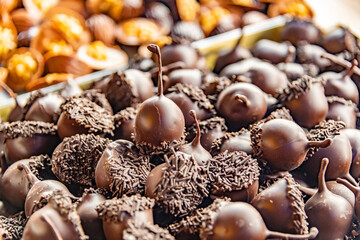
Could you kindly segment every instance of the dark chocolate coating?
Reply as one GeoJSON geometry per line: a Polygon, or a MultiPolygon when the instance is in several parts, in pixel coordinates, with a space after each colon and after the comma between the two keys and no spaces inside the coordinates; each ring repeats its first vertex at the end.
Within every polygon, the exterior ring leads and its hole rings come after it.
{"type": "Polygon", "coordinates": [[[162,95],[158,96],[155,96],[147,100],[141,104],[136,115],[135,122],[135,141],[140,144],[149,144],[153,146],[160,146],[163,142],[169,143],[175,140],[178,140],[183,137],[184,133],[185,122],[183,114],[179,107],[170,99],[162,95]]]}
{"type": "Polygon", "coordinates": [[[114,133],[114,137],[111,138],[113,139],[122,139],[126,140],[131,141],[133,140],[134,128],[135,119],[128,119],[130,120],[123,121],[120,126],[115,128],[114,133]]]}
{"type": "Polygon", "coordinates": [[[298,59],[300,63],[314,64],[321,70],[319,71],[324,71],[325,68],[331,66],[331,61],[325,58],[322,58],[322,54],[326,53],[325,49],[317,45],[306,44],[298,47],[297,50],[298,59]]]}
{"type": "Polygon", "coordinates": [[[229,78],[230,78],[233,76],[242,75],[249,71],[250,68],[257,65],[260,61],[259,59],[255,58],[247,58],[249,59],[242,60],[238,62],[234,63],[228,65],[222,69],[219,75],[221,76],[225,76],[229,78]]]}
{"type": "Polygon", "coordinates": [[[290,41],[293,45],[297,45],[300,41],[305,41],[309,43],[314,44],[318,43],[320,39],[320,31],[313,23],[302,20],[296,19],[293,20],[288,22],[287,22],[283,28],[281,34],[281,40],[284,41],[290,41]]]}
{"type": "Polygon", "coordinates": [[[202,83],[202,79],[203,75],[201,71],[197,69],[179,69],[171,72],[168,76],[168,81],[164,82],[164,93],[169,87],[173,86],[178,83],[189,84],[195,86],[200,87],[202,83]]]}
{"type": "Polygon", "coordinates": [[[11,164],[17,161],[22,159],[26,159],[32,156],[36,156],[42,154],[46,154],[51,155],[53,151],[60,142],[59,136],[55,135],[36,134],[31,137],[19,137],[12,139],[7,139],[5,144],[5,148],[7,159],[8,164],[11,164]]]}
{"type": "Polygon", "coordinates": [[[198,65],[199,56],[196,50],[189,45],[181,44],[177,45],[171,45],[165,46],[161,48],[161,52],[163,64],[165,66],[179,61],[185,63],[185,68],[194,68],[198,65]]]}
{"type": "Polygon", "coordinates": [[[357,114],[356,109],[354,106],[350,105],[351,106],[342,104],[344,103],[336,102],[331,102],[333,103],[329,103],[329,107],[326,119],[331,119],[337,121],[342,121],[346,124],[346,128],[356,128],[356,124],[357,114]]]}
{"type": "Polygon", "coordinates": [[[54,123],[58,122],[57,121],[58,115],[60,112],[60,105],[64,102],[64,98],[57,94],[55,94],[51,93],[37,99],[35,101],[30,107],[25,116],[25,120],[40,121],[54,123]]]}
{"type": "Polygon", "coordinates": [[[228,87],[220,93],[216,104],[216,108],[218,112],[221,116],[225,118],[226,124],[230,130],[239,130],[243,127],[248,127],[248,125],[262,119],[266,112],[267,106],[265,95],[257,86],[247,83],[237,83],[228,87]],[[239,95],[246,97],[245,102],[241,102],[235,98],[239,95]]]}
{"type": "Polygon", "coordinates": [[[295,80],[299,78],[303,75],[305,74],[305,70],[301,64],[295,63],[279,63],[278,65],[277,63],[277,68],[281,71],[285,73],[287,77],[290,81],[295,80]]]}
{"type": "Polygon", "coordinates": [[[278,69],[273,65],[269,63],[265,62],[258,62],[258,63],[249,68],[249,69],[245,75],[246,76],[250,78],[251,82],[257,86],[264,92],[270,94],[274,96],[277,94],[277,91],[286,87],[288,82],[286,75],[278,69]]]}
{"type": "Polygon", "coordinates": [[[360,130],[356,129],[345,129],[341,131],[341,132],[347,136],[351,145],[352,155],[352,161],[350,170],[350,174],[356,179],[359,179],[360,177],[360,130]]]}
{"type": "Polygon", "coordinates": [[[29,191],[32,185],[29,179],[27,178],[26,173],[22,170],[18,169],[18,166],[22,164],[29,166],[30,163],[34,163],[34,160],[25,159],[27,160],[21,160],[13,164],[6,170],[1,179],[1,189],[2,197],[7,200],[10,204],[19,209],[23,208],[27,194],[29,191]]]}
{"type": "Polygon", "coordinates": [[[227,66],[234,63],[239,62],[245,59],[251,58],[253,56],[252,55],[249,50],[238,45],[238,46],[233,47],[235,48],[230,51],[221,51],[218,53],[218,57],[215,64],[213,71],[214,72],[218,74],[227,66]]]}
{"type": "Polygon", "coordinates": [[[325,96],[323,87],[320,83],[312,84],[311,89],[302,95],[297,98],[290,101],[285,102],[285,106],[289,109],[291,114],[294,119],[300,126],[308,128],[312,128],[320,122],[326,119],[326,116],[328,111],[328,107],[327,100],[325,96]]]}
{"type": "Polygon", "coordinates": [[[343,133],[339,133],[341,134],[335,136],[331,145],[325,148],[322,148],[315,152],[313,156],[308,159],[302,166],[302,168],[308,175],[308,179],[315,179],[318,174],[318,170],[320,167],[321,160],[324,158],[328,158],[329,162],[325,176],[326,180],[335,180],[339,177],[346,177],[349,173],[351,164],[352,156],[351,147],[348,137],[343,133]]]}
{"type": "Polygon", "coordinates": [[[96,210],[95,209],[98,205],[104,201],[105,201],[105,197],[102,195],[98,193],[85,193],[82,198],[80,203],[77,206],[76,212],[77,211],[78,212],[84,232],[92,239],[96,240],[100,240],[105,239],[105,237],[102,226],[102,222],[99,218],[96,210]]]}
{"type": "Polygon", "coordinates": [[[287,59],[289,54],[293,54],[291,53],[289,52],[289,48],[291,48],[293,52],[295,52],[295,48],[293,46],[289,46],[286,42],[280,43],[266,39],[261,39],[263,40],[260,40],[255,44],[251,50],[253,56],[261,59],[266,60],[273,64],[277,64],[281,62],[285,62],[286,60],[290,60],[291,62],[295,60],[295,54],[294,54],[293,55],[292,59],[287,59]]]}
{"type": "Polygon", "coordinates": [[[239,190],[229,191],[224,192],[215,190],[214,188],[212,192],[211,191],[211,196],[212,198],[216,198],[220,197],[221,198],[226,197],[230,198],[232,202],[239,202],[237,201],[246,202],[251,202],[257,194],[258,193],[259,185],[259,181],[257,180],[247,187],[247,188],[239,190]]]}
{"type": "Polygon", "coordinates": [[[156,196],[156,188],[160,181],[164,170],[162,169],[167,167],[166,163],[164,163],[157,166],[152,170],[148,176],[145,187],[145,193],[146,197],[153,198],[157,197],[156,196]]]}
{"type": "Polygon", "coordinates": [[[337,54],[342,52],[346,50],[347,49],[346,42],[347,41],[355,41],[354,36],[350,35],[352,34],[347,34],[345,29],[340,27],[341,28],[337,28],[322,38],[321,45],[326,51],[332,54],[337,54]],[[352,38],[350,39],[345,39],[347,38],[352,38]]]}
{"type": "Polygon", "coordinates": [[[57,123],[58,127],[58,134],[61,139],[65,139],[63,138],[68,137],[78,134],[88,134],[88,129],[87,129],[83,126],[79,125],[74,119],[70,119],[64,111],[60,116],[57,123]]]}
{"type": "Polygon", "coordinates": [[[218,138],[223,136],[225,133],[225,132],[220,125],[215,128],[207,131],[206,133],[202,134],[201,139],[201,145],[208,151],[210,151],[211,147],[212,144],[214,140],[218,138]]]}
{"type": "Polygon", "coordinates": [[[329,190],[330,191],[335,194],[341,196],[347,200],[354,208],[355,204],[355,196],[353,192],[348,188],[344,185],[335,181],[328,181],[327,180],[326,185],[329,190]]]}

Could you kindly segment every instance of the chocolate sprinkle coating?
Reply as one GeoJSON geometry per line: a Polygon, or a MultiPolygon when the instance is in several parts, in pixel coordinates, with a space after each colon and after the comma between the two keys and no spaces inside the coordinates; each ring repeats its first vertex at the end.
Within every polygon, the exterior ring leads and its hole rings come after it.
{"type": "MultiPolygon", "coordinates": [[[[220,126],[222,131],[226,132],[227,130],[227,128],[225,124],[225,119],[224,119],[220,117],[213,117],[199,122],[200,131],[201,135],[203,135],[207,133],[211,130],[217,128],[215,127],[220,126]]],[[[189,140],[193,139],[196,136],[197,130],[195,123],[193,126],[189,127],[188,132],[186,139],[189,140]]]]}
{"type": "Polygon", "coordinates": [[[257,160],[253,158],[249,155],[244,152],[238,151],[230,152],[230,154],[226,151],[218,155],[213,158],[209,160],[209,177],[211,184],[214,189],[222,192],[239,190],[248,188],[252,184],[259,179],[260,171],[257,160]]]}
{"type": "MultiPolygon", "coordinates": [[[[310,141],[322,141],[328,138],[329,138],[333,139],[335,136],[340,134],[340,130],[344,129],[345,127],[345,123],[341,121],[329,120],[325,120],[321,122],[308,132],[307,137],[310,141]]],[[[316,153],[319,148],[311,147],[313,148],[310,148],[306,156],[305,161],[311,157],[316,153]]]]}
{"type": "Polygon", "coordinates": [[[168,227],[169,230],[172,234],[177,235],[183,232],[187,232],[191,234],[195,234],[206,235],[206,236],[211,235],[213,227],[214,220],[215,214],[219,211],[221,207],[230,202],[230,198],[218,199],[215,199],[213,203],[205,208],[199,208],[189,216],[176,223],[172,224],[168,227]]]}
{"type": "Polygon", "coordinates": [[[116,198],[109,200],[105,201],[96,207],[96,210],[100,219],[104,221],[117,222],[122,222],[125,216],[121,213],[126,212],[132,216],[134,216],[136,212],[148,210],[153,208],[155,204],[154,200],[146,197],[141,196],[138,194],[131,196],[126,196],[126,195],[121,198],[116,198]]]}
{"type": "Polygon", "coordinates": [[[105,94],[101,93],[101,90],[97,89],[88,89],[90,90],[86,90],[81,93],[80,97],[83,97],[88,99],[92,102],[96,103],[96,104],[112,113],[112,110],[110,104],[106,98],[105,94]]]}
{"type": "Polygon", "coordinates": [[[201,88],[211,101],[215,102],[217,101],[217,97],[220,93],[223,90],[227,87],[231,85],[232,81],[226,77],[218,77],[214,76],[216,77],[205,77],[202,85],[201,88]]]}
{"type": "Polygon", "coordinates": [[[80,184],[89,186],[93,186],[94,184],[95,169],[98,161],[107,145],[111,141],[108,139],[102,138],[93,134],[83,135],[76,134],[75,136],[65,138],[57,147],[54,151],[52,157],[52,170],[59,180],[71,184],[80,184]]]}
{"type": "Polygon", "coordinates": [[[187,215],[196,209],[196,208],[209,193],[208,189],[208,180],[202,175],[204,170],[204,169],[198,166],[195,159],[190,155],[180,152],[175,152],[169,159],[165,158],[167,165],[163,170],[161,179],[155,190],[156,202],[160,207],[164,208],[166,213],[169,213],[176,217],[181,217],[187,215]]]}
{"type": "Polygon", "coordinates": [[[89,133],[102,133],[113,134],[114,126],[114,122],[113,117],[110,112],[93,102],[86,98],[77,97],[73,97],[66,100],[64,104],[61,107],[62,112],[66,114],[69,119],[75,120],[77,124],[86,128],[89,133]]]}
{"type": "Polygon", "coordinates": [[[8,139],[14,139],[20,137],[25,137],[23,138],[32,137],[35,135],[56,135],[57,133],[57,126],[51,123],[42,122],[38,121],[17,121],[15,122],[8,123],[8,122],[1,123],[0,128],[0,133],[4,135],[5,140],[8,139]]]}
{"type": "Polygon", "coordinates": [[[40,180],[44,180],[48,178],[48,175],[52,173],[51,170],[51,158],[47,155],[41,155],[37,156],[33,156],[29,158],[32,160],[34,160],[34,162],[31,161],[29,164],[29,167],[32,173],[40,180]]]}
{"type": "Polygon", "coordinates": [[[279,91],[276,97],[277,98],[279,102],[283,102],[290,101],[293,99],[297,99],[299,97],[303,95],[311,89],[312,85],[316,83],[321,83],[323,86],[325,83],[324,79],[320,78],[315,78],[305,75],[300,78],[287,84],[287,87],[279,91]]]}
{"type": "Polygon", "coordinates": [[[327,97],[327,100],[329,104],[332,103],[340,103],[346,106],[353,107],[355,112],[358,112],[359,111],[356,104],[350,100],[347,100],[341,97],[335,96],[329,96],[331,97],[327,97]]]}
{"type": "Polygon", "coordinates": [[[135,221],[129,221],[126,229],[124,229],[122,239],[125,240],[175,240],[175,239],[167,230],[162,228],[157,225],[155,225],[147,223],[138,223],[135,221]]]}
{"type": "Polygon", "coordinates": [[[114,115],[114,119],[115,125],[116,128],[120,127],[122,123],[126,121],[135,119],[137,111],[139,105],[134,106],[136,107],[128,107],[120,111],[114,115]]]}
{"type": "MultiPolygon", "coordinates": [[[[147,177],[150,172],[150,160],[149,156],[144,155],[140,155],[136,152],[132,152],[128,151],[126,155],[116,154],[113,158],[109,158],[105,166],[110,174],[111,178],[110,190],[114,197],[120,197],[125,194],[128,195],[137,194],[135,193],[143,194],[145,190],[145,185],[147,177]]],[[[114,142],[114,148],[116,148],[116,142],[114,142]]],[[[109,146],[112,144],[110,142],[109,146]]]]}
{"type": "Polygon", "coordinates": [[[20,212],[10,217],[0,216],[0,229],[3,229],[4,231],[1,236],[1,239],[8,240],[20,240],[23,234],[24,226],[26,222],[26,218],[24,212],[20,212]]]}
{"type": "Polygon", "coordinates": [[[192,101],[198,105],[198,107],[208,110],[214,115],[216,114],[214,107],[202,90],[199,87],[188,84],[178,83],[177,84],[171,87],[167,90],[169,94],[173,92],[178,93],[182,93],[189,97],[192,101]]]}
{"type": "Polygon", "coordinates": [[[221,137],[214,140],[212,144],[210,152],[213,156],[219,153],[220,150],[222,146],[226,141],[230,139],[238,136],[243,134],[244,133],[249,132],[249,130],[244,128],[242,128],[242,129],[236,132],[229,132],[225,133],[225,135],[221,137]]]}

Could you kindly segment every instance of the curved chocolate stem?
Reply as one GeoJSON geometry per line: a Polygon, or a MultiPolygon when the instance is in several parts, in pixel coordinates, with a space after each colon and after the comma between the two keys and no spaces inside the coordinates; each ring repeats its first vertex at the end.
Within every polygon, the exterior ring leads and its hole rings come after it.
{"type": "Polygon", "coordinates": [[[321,162],[321,164],[318,176],[318,193],[321,193],[328,190],[326,185],[325,176],[326,171],[329,161],[327,158],[323,158],[321,162]]]}
{"type": "Polygon", "coordinates": [[[248,107],[248,100],[246,96],[240,94],[236,94],[235,96],[235,100],[239,101],[240,103],[246,105],[244,106],[248,107]]]}
{"type": "MultiPolygon", "coordinates": [[[[320,56],[323,58],[325,58],[331,61],[336,64],[348,69],[352,67],[352,64],[346,60],[334,55],[328,53],[324,53],[320,56]]],[[[356,66],[355,65],[353,72],[354,73],[360,76],[360,69],[356,66]]]]}
{"type": "Polygon", "coordinates": [[[355,186],[359,187],[359,184],[357,182],[350,173],[347,173],[344,177],[345,179],[355,186]]]}
{"type": "Polygon", "coordinates": [[[194,120],[196,125],[197,133],[193,141],[192,142],[192,146],[194,146],[194,147],[199,145],[200,143],[201,135],[199,123],[197,118],[196,113],[194,110],[190,110],[189,114],[193,117],[194,120]]]}
{"type": "Polygon", "coordinates": [[[22,163],[21,163],[17,165],[18,170],[23,171],[24,171],[28,180],[31,184],[32,185],[36,184],[35,183],[40,181],[31,171],[28,166],[22,163]]]}
{"type": "MultiPolygon", "coordinates": [[[[184,69],[186,67],[184,62],[180,61],[176,61],[178,62],[175,62],[165,66],[163,66],[163,73],[166,73],[175,70],[180,69],[184,69]]],[[[151,76],[151,77],[155,77],[155,74],[158,74],[159,70],[159,67],[154,67],[149,71],[151,76]]]]}
{"type": "Polygon", "coordinates": [[[343,72],[343,78],[346,77],[351,77],[354,72],[354,71],[358,64],[358,61],[355,59],[353,59],[351,64],[352,64],[350,68],[346,71],[343,72]]]}
{"type": "Polygon", "coordinates": [[[285,57],[284,63],[288,63],[293,61],[292,60],[294,59],[294,56],[296,53],[295,47],[293,45],[292,46],[290,42],[286,42],[286,43],[288,47],[288,52],[286,58],[285,57]]]}
{"type": "Polygon", "coordinates": [[[307,144],[307,148],[315,147],[324,148],[325,148],[332,144],[333,140],[329,138],[326,139],[322,141],[309,141],[307,144]]]}
{"type": "Polygon", "coordinates": [[[317,236],[319,231],[318,230],[316,227],[313,227],[309,230],[311,231],[307,234],[302,235],[292,234],[279,233],[279,232],[268,231],[267,236],[267,238],[277,238],[290,240],[293,239],[299,240],[308,239],[313,239],[317,236]]]}
{"type": "Polygon", "coordinates": [[[307,187],[299,185],[298,188],[301,192],[307,195],[312,196],[315,194],[316,194],[317,190],[317,189],[307,187]]]}
{"type": "Polygon", "coordinates": [[[42,215],[41,218],[49,225],[51,230],[54,234],[55,235],[55,239],[59,240],[63,240],[63,238],[60,233],[60,232],[57,227],[54,223],[48,216],[44,215],[42,215]]]}
{"type": "Polygon", "coordinates": [[[160,47],[158,45],[154,44],[149,44],[147,47],[149,51],[155,54],[157,54],[158,58],[159,71],[158,72],[158,91],[157,95],[160,97],[161,96],[163,96],[163,88],[162,71],[162,63],[160,47]]]}
{"type": "Polygon", "coordinates": [[[355,197],[356,196],[360,193],[360,187],[355,186],[348,181],[348,180],[340,178],[338,178],[337,177],[336,182],[344,185],[350,190],[354,193],[355,197]]]}

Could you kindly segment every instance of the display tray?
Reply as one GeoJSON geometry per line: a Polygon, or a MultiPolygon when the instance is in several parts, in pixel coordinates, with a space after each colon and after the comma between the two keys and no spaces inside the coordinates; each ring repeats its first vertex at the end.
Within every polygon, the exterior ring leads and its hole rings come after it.
{"type": "MultiPolygon", "coordinates": [[[[288,18],[285,16],[281,16],[269,19],[268,19],[258,23],[246,26],[244,28],[232,30],[228,32],[193,42],[192,46],[197,49],[200,53],[206,57],[208,67],[211,69],[214,65],[217,55],[219,51],[233,48],[240,36],[244,35],[241,40],[241,44],[243,47],[250,48],[259,40],[265,38],[273,40],[278,40],[279,32],[286,22],[288,18]]],[[[95,72],[90,74],[75,78],[74,81],[82,88],[87,88],[94,82],[114,72],[126,69],[126,67],[110,69],[95,72]]],[[[4,91],[0,91],[0,118],[6,122],[7,117],[11,110],[15,105],[15,100],[9,97],[4,91]]],[[[42,92],[46,93],[60,91],[64,86],[64,82],[41,89],[42,92]]],[[[30,92],[19,95],[17,98],[20,104],[24,104],[32,93],[30,92]]]]}

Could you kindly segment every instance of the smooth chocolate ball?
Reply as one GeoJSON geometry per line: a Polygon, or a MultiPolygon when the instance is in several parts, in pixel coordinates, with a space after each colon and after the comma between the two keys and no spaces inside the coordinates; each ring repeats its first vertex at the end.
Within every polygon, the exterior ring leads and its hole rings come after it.
{"type": "Polygon", "coordinates": [[[306,21],[298,19],[294,19],[286,23],[282,30],[281,35],[281,40],[284,41],[290,41],[293,45],[297,45],[300,41],[305,41],[311,44],[315,44],[319,42],[321,36],[320,35],[320,30],[311,22],[306,21]]]}

